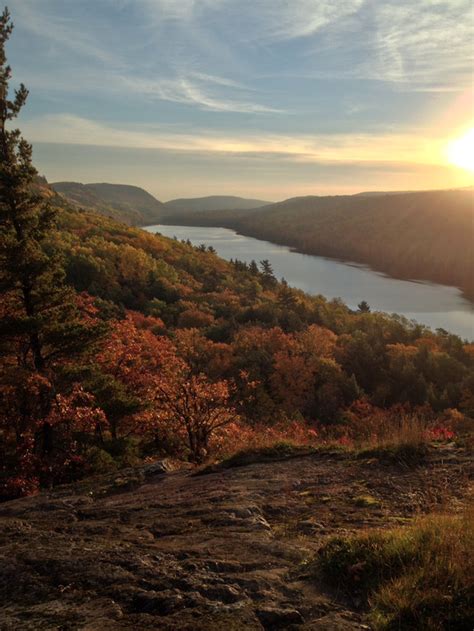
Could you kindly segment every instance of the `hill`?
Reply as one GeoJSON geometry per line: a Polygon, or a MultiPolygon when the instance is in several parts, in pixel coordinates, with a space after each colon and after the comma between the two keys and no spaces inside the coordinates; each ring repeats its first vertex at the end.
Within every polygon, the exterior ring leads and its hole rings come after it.
{"type": "Polygon", "coordinates": [[[83,184],[75,182],[56,182],[51,185],[54,190],[61,194],[70,202],[76,206],[88,209],[124,222],[130,225],[145,225],[155,223],[163,216],[164,205],[145,190],[136,186],[100,183],[83,184]]]}
{"type": "Polygon", "coordinates": [[[189,213],[178,218],[180,223],[198,225],[215,225],[233,228],[244,234],[292,247],[304,253],[326,256],[368,265],[375,269],[400,278],[429,280],[462,288],[468,297],[474,298],[474,250],[472,246],[474,234],[474,207],[472,189],[385,194],[320,197],[313,196],[292,198],[257,210],[250,214],[246,212],[204,213],[189,213]]]}
{"type": "Polygon", "coordinates": [[[233,196],[209,196],[207,197],[170,200],[164,204],[167,209],[175,211],[198,212],[203,211],[238,210],[253,209],[262,207],[271,204],[271,202],[261,200],[244,198],[233,196]]]}

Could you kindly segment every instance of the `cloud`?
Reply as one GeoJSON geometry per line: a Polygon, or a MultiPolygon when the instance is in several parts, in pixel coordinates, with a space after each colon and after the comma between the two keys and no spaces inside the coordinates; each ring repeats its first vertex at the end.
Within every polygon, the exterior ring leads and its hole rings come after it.
{"type": "Polygon", "coordinates": [[[228,5],[228,0],[130,0],[142,8],[155,23],[165,20],[189,20],[198,13],[208,9],[215,10],[222,6],[228,5]]]}
{"type": "Polygon", "coordinates": [[[279,41],[308,37],[334,24],[357,12],[364,5],[364,0],[353,0],[349,3],[345,0],[293,0],[289,2],[285,0],[264,0],[264,2],[256,3],[251,3],[258,14],[260,29],[260,35],[269,39],[279,41]]]}
{"type": "Polygon", "coordinates": [[[140,76],[119,71],[109,71],[106,82],[102,72],[98,72],[92,68],[78,69],[72,74],[65,69],[56,73],[27,71],[21,74],[22,81],[32,90],[46,90],[50,93],[62,93],[83,94],[86,85],[88,91],[93,91],[96,95],[109,97],[113,99],[120,98],[125,94],[132,94],[135,99],[140,98],[151,101],[166,101],[195,107],[201,110],[216,112],[260,114],[282,114],[285,110],[244,98],[249,94],[255,95],[256,90],[231,79],[197,72],[181,73],[174,77],[140,76]]]}
{"type": "MultiPolygon", "coordinates": [[[[285,81],[300,77],[330,80],[373,80],[392,84],[399,89],[420,92],[443,92],[463,89],[472,79],[474,14],[471,0],[297,0],[110,0],[97,0],[97,12],[91,15],[91,0],[78,3],[68,0],[10,0],[15,21],[50,47],[49,61],[54,58],[53,72],[43,64],[36,68],[38,86],[73,92],[97,90],[98,94],[115,93],[124,86],[147,98],[186,104],[202,110],[233,113],[281,113],[285,108],[278,107],[269,97],[284,88],[285,81]]],[[[312,90],[301,88],[299,102],[309,101],[312,90]]]]}
{"type": "Polygon", "coordinates": [[[71,19],[55,14],[53,7],[47,0],[40,5],[33,0],[10,0],[9,5],[14,18],[14,22],[30,33],[38,36],[49,45],[53,43],[57,45],[61,51],[67,49],[82,57],[91,58],[103,64],[111,64],[123,66],[116,54],[98,44],[97,38],[90,34],[71,19]]]}
{"type": "Polygon", "coordinates": [[[199,21],[203,16],[207,19],[213,15],[220,17],[224,14],[244,18],[249,29],[241,33],[235,31],[234,36],[247,39],[249,34],[259,38],[271,40],[285,40],[309,36],[344,17],[353,14],[363,5],[365,0],[311,0],[243,0],[128,0],[143,11],[154,26],[158,25],[166,21],[179,21],[187,23],[199,21]]]}
{"type": "MultiPolygon", "coordinates": [[[[57,14],[55,0],[44,0],[41,6],[33,0],[12,0],[12,8],[16,22],[25,30],[34,35],[49,46],[54,61],[25,71],[21,79],[34,89],[56,92],[82,93],[95,91],[99,95],[117,95],[128,90],[138,97],[184,104],[208,111],[235,113],[281,113],[282,109],[260,103],[245,96],[256,91],[246,86],[243,82],[202,69],[194,61],[185,63],[181,60],[175,60],[170,52],[170,61],[161,65],[151,64],[138,42],[138,51],[143,57],[138,65],[133,58],[127,58],[123,51],[134,48],[133,40],[128,41],[126,49],[117,46],[117,34],[109,35],[115,30],[108,28],[108,47],[100,38],[101,25],[100,20],[86,24],[79,18],[75,20],[57,14]],[[66,51],[73,52],[73,57],[67,58],[66,51]]],[[[177,20],[181,22],[191,18],[195,11],[218,6],[228,0],[136,0],[143,10],[147,9],[151,16],[177,20]]],[[[129,5],[128,0],[101,0],[115,9],[129,5]]],[[[133,35],[140,40],[140,29],[133,35]]],[[[154,22],[148,19],[147,29],[154,22]]],[[[166,40],[159,47],[166,46],[166,40]]]]}
{"type": "Polygon", "coordinates": [[[240,133],[233,135],[208,130],[180,133],[164,126],[138,125],[133,127],[115,126],[67,114],[40,117],[22,124],[24,136],[33,142],[167,150],[176,152],[226,154],[249,158],[282,159],[293,162],[309,163],[313,162],[336,163],[395,163],[436,165],[445,163],[443,152],[447,138],[432,138],[428,133],[401,133],[369,135],[365,134],[345,134],[289,135],[240,133]]]}
{"type": "Polygon", "coordinates": [[[459,79],[465,84],[471,77],[474,50],[472,44],[474,36],[474,6],[470,0],[354,0],[257,0],[159,0],[133,0],[152,24],[159,25],[170,19],[181,25],[186,33],[201,33],[195,42],[212,39],[217,46],[212,27],[218,27],[229,45],[238,52],[239,45],[250,42],[257,46],[301,39],[308,40],[306,54],[315,58],[316,66],[318,53],[329,54],[330,69],[317,68],[314,76],[353,78],[357,77],[388,82],[417,84],[426,90],[450,89],[459,79]]]}
{"type": "Polygon", "coordinates": [[[230,96],[213,93],[213,86],[232,88],[232,94],[237,90],[249,90],[242,85],[229,79],[209,75],[201,73],[191,73],[187,75],[183,75],[172,79],[149,79],[127,76],[116,77],[115,82],[130,90],[134,93],[139,93],[146,96],[172,102],[198,106],[201,109],[218,112],[255,113],[282,113],[283,110],[257,103],[235,99],[230,96]]]}
{"type": "Polygon", "coordinates": [[[403,0],[374,3],[374,33],[371,45],[374,53],[373,57],[362,64],[359,70],[359,75],[391,82],[416,84],[427,90],[431,88],[435,91],[461,83],[465,85],[471,81],[474,49],[472,45],[474,34],[474,21],[473,6],[470,0],[419,0],[415,2],[403,0]]]}

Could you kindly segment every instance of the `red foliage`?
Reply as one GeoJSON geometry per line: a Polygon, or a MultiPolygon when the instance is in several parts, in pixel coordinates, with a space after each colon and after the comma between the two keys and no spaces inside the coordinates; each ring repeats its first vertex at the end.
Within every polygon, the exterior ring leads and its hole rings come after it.
{"type": "Polygon", "coordinates": [[[455,437],[455,432],[445,427],[437,427],[430,429],[426,432],[428,440],[443,442],[451,440],[455,437]]]}

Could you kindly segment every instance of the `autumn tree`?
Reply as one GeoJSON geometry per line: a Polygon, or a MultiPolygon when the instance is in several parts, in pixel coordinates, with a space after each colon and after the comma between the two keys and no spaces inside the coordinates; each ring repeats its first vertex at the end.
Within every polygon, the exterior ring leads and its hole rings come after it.
{"type": "Polygon", "coordinates": [[[140,413],[151,407],[156,379],[163,379],[162,370],[171,371],[175,358],[175,348],[167,338],[155,335],[151,329],[161,326],[162,322],[156,318],[148,317],[129,311],[123,320],[115,322],[110,334],[103,340],[99,351],[90,361],[85,378],[88,389],[93,393],[107,417],[112,438],[117,439],[125,433],[143,434],[149,429],[148,424],[141,422],[146,416],[140,417],[140,413]]]}
{"type": "Polygon", "coordinates": [[[157,406],[157,417],[160,422],[173,425],[178,433],[183,436],[189,450],[190,458],[193,462],[200,463],[206,458],[209,452],[211,438],[216,432],[238,419],[238,415],[231,404],[231,386],[225,379],[213,383],[203,373],[196,375],[192,374],[186,363],[182,362],[178,369],[171,378],[169,374],[156,383],[155,402],[157,406]]]}
{"type": "Polygon", "coordinates": [[[197,330],[189,329],[177,332],[177,347],[168,337],[155,333],[163,325],[159,320],[129,311],[125,319],[115,324],[110,334],[103,342],[100,351],[92,361],[92,370],[88,384],[107,416],[113,438],[129,434],[153,436],[158,448],[161,439],[166,442],[180,443],[189,454],[192,461],[201,462],[208,454],[213,434],[236,419],[237,415],[231,403],[233,392],[230,382],[223,379],[212,379],[200,371],[201,353],[215,354],[215,362],[225,360],[228,350],[225,345],[212,343],[201,336],[197,330]]]}

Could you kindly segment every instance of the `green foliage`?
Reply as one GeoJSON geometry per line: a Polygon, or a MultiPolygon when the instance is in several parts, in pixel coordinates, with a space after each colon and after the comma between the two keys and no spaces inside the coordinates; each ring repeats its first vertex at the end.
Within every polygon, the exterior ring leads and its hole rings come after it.
{"type": "Polygon", "coordinates": [[[375,497],[368,495],[362,495],[354,498],[354,504],[358,507],[362,508],[366,508],[379,507],[380,503],[375,497]]]}
{"type": "Polygon", "coordinates": [[[110,440],[104,443],[104,447],[114,460],[119,467],[132,467],[137,465],[142,461],[140,441],[136,438],[130,437],[121,437],[123,438],[110,440]]]}
{"type": "Polygon", "coordinates": [[[117,464],[111,454],[107,451],[98,447],[93,447],[88,452],[86,456],[86,466],[89,473],[93,475],[96,474],[102,474],[109,473],[117,469],[117,464]]]}
{"type": "MultiPolygon", "coordinates": [[[[69,416],[72,399],[88,398],[80,389],[62,382],[62,364],[85,353],[104,333],[106,326],[93,316],[94,309],[86,296],[79,297],[72,288],[66,285],[61,250],[52,244],[57,235],[58,207],[50,201],[54,196],[40,179],[32,163],[32,148],[17,129],[9,128],[26,102],[28,92],[22,83],[12,97],[9,92],[11,70],[6,61],[5,46],[14,28],[6,8],[0,17],[0,323],[0,348],[2,356],[0,367],[0,419],[1,441],[9,442],[8,434],[14,431],[16,454],[8,454],[37,481],[49,484],[49,476],[64,481],[75,477],[80,467],[80,458],[76,458],[73,443],[66,441],[66,434],[70,437],[71,417],[64,424],[62,414],[69,416]]],[[[93,417],[92,407],[88,407],[89,419],[93,417]]],[[[1,462],[0,471],[6,466],[1,462]]]]}

